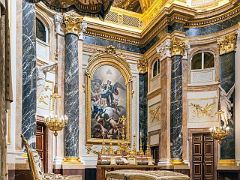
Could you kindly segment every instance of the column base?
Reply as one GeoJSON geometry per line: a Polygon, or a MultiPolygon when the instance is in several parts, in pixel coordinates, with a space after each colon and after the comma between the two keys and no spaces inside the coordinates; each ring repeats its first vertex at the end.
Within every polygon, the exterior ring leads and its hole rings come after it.
{"type": "Polygon", "coordinates": [[[158,166],[168,166],[172,165],[171,162],[171,160],[169,159],[161,159],[160,161],[159,159],[158,166]]]}
{"type": "Polygon", "coordinates": [[[220,159],[218,162],[218,166],[236,166],[237,164],[235,160],[236,159],[220,159]]]}
{"type": "Polygon", "coordinates": [[[171,159],[171,164],[174,165],[183,165],[184,163],[182,159],[174,158],[175,159],[171,159]]]}
{"type": "Polygon", "coordinates": [[[61,157],[55,157],[53,163],[55,165],[61,165],[63,161],[63,158],[61,157]]]}

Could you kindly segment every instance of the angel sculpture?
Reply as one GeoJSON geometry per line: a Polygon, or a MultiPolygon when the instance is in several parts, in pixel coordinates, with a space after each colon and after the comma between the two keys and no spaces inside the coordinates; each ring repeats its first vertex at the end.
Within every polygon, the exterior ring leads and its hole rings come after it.
{"type": "Polygon", "coordinates": [[[223,120],[225,125],[226,125],[230,122],[233,123],[231,110],[233,105],[230,99],[233,93],[235,88],[235,83],[227,93],[226,92],[221,86],[219,86],[220,94],[220,109],[224,112],[221,115],[221,120],[223,120]]]}

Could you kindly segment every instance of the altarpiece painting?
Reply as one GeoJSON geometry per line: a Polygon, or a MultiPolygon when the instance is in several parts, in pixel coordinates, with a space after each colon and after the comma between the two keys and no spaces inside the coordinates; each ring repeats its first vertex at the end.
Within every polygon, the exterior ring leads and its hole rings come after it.
{"type": "Polygon", "coordinates": [[[130,114],[132,86],[132,79],[130,71],[130,67],[126,61],[118,57],[115,53],[105,52],[94,57],[90,62],[87,71],[87,89],[86,93],[87,95],[86,99],[87,111],[86,110],[87,126],[86,130],[87,132],[87,143],[100,143],[103,139],[107,142],[117,143],[118,139],[122,139],[124,137],[125,142],[130,140],[130,128],[131,114],[130,114]]]}

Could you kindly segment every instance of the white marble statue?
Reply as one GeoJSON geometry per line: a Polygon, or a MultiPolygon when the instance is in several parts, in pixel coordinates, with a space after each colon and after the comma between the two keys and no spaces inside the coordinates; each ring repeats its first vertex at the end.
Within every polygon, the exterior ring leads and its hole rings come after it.
{"type": "Polygon", "coordinates": [[[233,93],[235,88],[235,83],[227,93],[226,92],[221,86],[219,86],[220,94],[220,107],[223,112],[221,115],[221,120],[223,120],[225,125],[227,125],[229,121],[230,122],[233,123],[232,119],[232,115],[231,111],[233,104],[232,104],[230,99],[233,93]]]}

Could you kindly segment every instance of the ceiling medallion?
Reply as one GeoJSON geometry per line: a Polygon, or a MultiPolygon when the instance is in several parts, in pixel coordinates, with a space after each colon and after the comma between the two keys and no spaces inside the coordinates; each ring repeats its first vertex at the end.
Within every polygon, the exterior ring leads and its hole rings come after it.
{"type": "Polygon", "coordinates": [[[52,9],[58,12],[66,12],[74,10],[75,11],[79,14],[82,15],[95,16],[99,17],[103,19],[105,17],[109,10],[114,0],[25,0],[31,3],[37,3],[41,1],[47,6],[52,9]]]}

